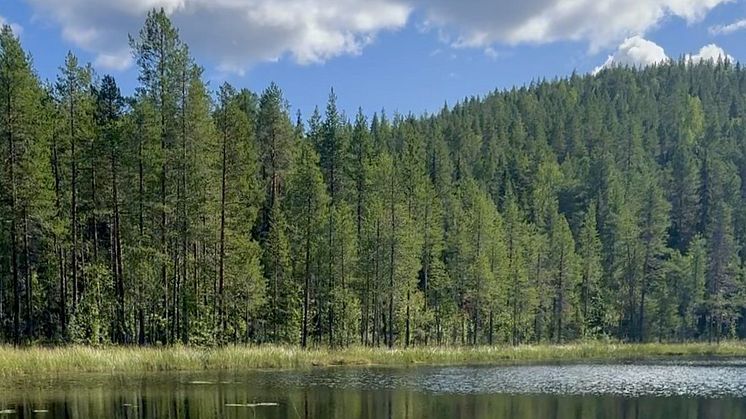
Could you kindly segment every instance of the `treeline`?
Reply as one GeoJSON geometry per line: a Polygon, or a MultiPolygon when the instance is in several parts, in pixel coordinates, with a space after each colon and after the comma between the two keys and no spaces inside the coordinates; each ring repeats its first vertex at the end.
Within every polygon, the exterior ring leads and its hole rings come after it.
{"type": "Polygon", "coordinates": [[[317,110],[307,119],[291,114],[279,88],[273,84],[259,94],[225,84],[213,93],[165,13],[153,10],[130,44],[139,70],[139,85],[133,97],[123,97],[112,76],[100,76],[69,53],[55,83],[42,83],[9,25],[0,33],[0,128],[2,167],[0,198],[0,340],[11,343],[225,344],[230,342],[344,346],[354,344],[386,346],[555,342],[592,338],[610,338],[630,341],[738,339],[746,335],[743,264],[746,259],[746,74],[738,64],[673,62],[640,70],[608,69],[595,76],[575,76],[469,99],[429,116],[343,115],[332,91],[324,112],[317,110]]]}

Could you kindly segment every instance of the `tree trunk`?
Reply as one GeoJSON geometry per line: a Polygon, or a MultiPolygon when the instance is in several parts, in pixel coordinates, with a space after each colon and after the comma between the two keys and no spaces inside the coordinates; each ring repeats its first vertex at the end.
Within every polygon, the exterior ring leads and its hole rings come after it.
{"type": "Polygon", "coordinates": [[[77,305],[79,297],[78,268],[78,247],[77,216],[77,161],[76,148],[75,127],[74,122],[75,118],[74,99],[74,90],[70,82],[69,91],[70,95],[69,116],[69,122],[71,149],[71,222],[72,254],[71,261],[73,288],[73,312],[77,311],[77,305]]]}
{"type": "MultiPolygon", "coordinates": [[[[138,179],[139,215],[138,220],[140,246],[144,238],[144,173],[143,150],[143,127],[139,126],[140,131],[138,149],[138,179]]],[[[143,278],[138,278],[138,320],[139,325],[138,329],[138,344],[142,346],[146,343],[145,322],[145,317],[143,303],[144,305],[142,287],[143,278]]]]}
{"type": "Polygon", "coordinates": [[[21,340],[20,331],[20,294],[18,266],[17,244],[17,189],[15,172],[16,166],[15,144],[13,136],[11,113],[11,104],[10,92],[8,92],[8,103],[7,114],[8,130],[7,135],[10,159],[9,166],[11,190],[11,215],[10,235],[11,255],[11,276],[13,283],[13,314],[14,336],[14,345],[19,345],[21,340]]]}
{"type": "Polygon", "coordinates": [[[224,286],[225,264],[225,233],[226,211],[226,199],[227,145],[228,138],[226,132],[223,133],[222,156],[221,187],[220,239],[219,260],[218,300],[218,319],[222,333],[225,332],[224,305],[224,286]]]}
{"type": "Polygon", "coordinates": [[[410,290],[407,290],[407,296],[406,317],[406,331],[405,346],[409,348],[410,342],[410,320],[411,322],[410,315],[410,290]]]}
{"type": "Polygon", "coordinates": [[[644,322],[645,320],[645,305],[646,293],[648,285],[649,268],[648,266],[650,259],[649,252],[646,252],[645,260],[643,267],[643,275],[641,287],[641,292],[639,308],[639,312],[638,329],[639,329],[638,340],[639,342],[643,342],[645,338],[644,322]]]}
{"type": "Polygon", "coordinates": [[[391,227],[390,250],[389,295],[389,319],[388,344],[389,348],[393,348],[393,318],[394,312],[393,308],[394,300],[394,285],[395,263],[395,240],[396,228],[395,224],[394,177],[392,174],[390,182],[390,217],[391,227]]]}
{"type": "MultiPolygon", "coordinates": [[[[91,171],[91,188],[92,212],[91,210],[92,218],[92,226],[93,250],[93,260],[94,264],[98,262],[98,241],[97,210],[97,199],[96,188],[97,190],[96,177],[95,162],[92,162],[91,171]]],[[[96,150],[92,150],[94,154],[96,150]]]]}
{"type": "Polygon", "coordinates": [[[118,185],[116,154],[113,149],[110,156],[112,187],[112,205],[113,225],[111,234],[113,238],[112,243],[113,262],[112,267],[112,274],[115,280],[116,299],[117,303],[116,312],[116,321],[117,339],[121,344],[126,342],[125,333],[124,300],[124,292],[121,242],[118,185]]]}
{"type": "Polygon", "coordinates": [[[311,231],[311,206],[310,202],[307,202],[306,214],[307,214],[306,224],[305,239],[304,289],[303,317],[302,336],[302,347],[307,348],[308,327],[309,317],[310,291],[310,271],[311,231]]]}
{"type": "Polygon", "coordinates": [[[493,337],[494,337],[493,313],[493,312],[492,308],[491,310],[490,308],[489,315],[489,344],[491,347],[494,343],[493,337]]]}
{"type": "MultiPolygon", "coordinates": [[[[380,290],[376,290],[374,298],[374,307],[373,330],[373,340],[376,346],[380,346],[380,326],[379,321],[381,313],[380,290]]],[[[374,268],[374,276],[376,284],[380,284],[380,218],[376,218],[376,252],[374,268]]]]}
{"type": "Polygon", "coordinates": [[[161,211],[160,212],[160,245],[161,255],[163,259],[161,262],[161,283],[164,288],[164,305],[163,310],[167,326],[169,319],[169,302],[166,257],[167,259],[166,223],[167,225],[166,201],[167,161],[165,98],[166,93],[165,88],[166,79],[165,72],[166,68],[164,47],[164,35],[161,33],[159,48],[159,58],[160,60],[158,64],[160,75],[159,83],[160,87],[160,92],[159,96],[160,102],[160,145],[161,157],[160,188],[161,211]]]}
{"type": "Polygon", "coordinates": [[[33,290],[29,244],[28,210],[24,206],[23,213],[23,235],[24,257],[24,265],[26,308],[26,329],[27,337],[33,339],[35,334],[33,302],[33,290]]]}

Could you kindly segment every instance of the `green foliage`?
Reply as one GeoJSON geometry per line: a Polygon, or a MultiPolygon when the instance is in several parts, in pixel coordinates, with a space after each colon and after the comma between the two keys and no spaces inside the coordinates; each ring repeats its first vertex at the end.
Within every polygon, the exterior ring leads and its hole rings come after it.
{"type": "MultiPolygon", "coordinates": [[[[333,90],[323,112],[316,109],[305,124],[299,113],[294,122],[280,88],[273,83],[260,94],[223,84],[214,93],[164,10],[149,12],[141,31],[129,41],[140,74],[135,96],[123,98],[112,76],[99,76],[69,53],[54,86],[42,86],[20,42],[7,25],[0,32],[0,293],[0,342],[38,342],[223,345],[231,343],[350,347],[351,359],[381,356],[354,346],[513,345],[595,339],[626,341],[709,340],[746,337],[744,270],[746,229],[746,133],[743,70],[729,63],[673,63],[641,69],[618,68],[492,93],[422,116],[357,112],[352,122],[339,108],[333,90]]],[[[283,349],[280,358],[303,364],[314,361],[283,349]]],[[[265,366],[265,354],[239,355],[265,366]]],[[[521,358],[528,355],[503,349],[501,356],[521,358]]],[[[415,350],[396,359],[421,359],[415,350]]],[[[599,348],[574,347],[583,356],[599,348]]]]}

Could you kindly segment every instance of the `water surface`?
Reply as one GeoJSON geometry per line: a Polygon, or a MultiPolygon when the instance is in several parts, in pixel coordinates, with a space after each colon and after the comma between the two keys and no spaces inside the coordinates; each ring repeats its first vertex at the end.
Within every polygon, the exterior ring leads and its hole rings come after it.
{"type": "Polygon", "coordinates": [[[150,374],[131,376],[109,375],[82,375],[43,380],[18,380],[0,390],[0,418],[31,417],[60,418],[350,418],[541,418],[568,419],[591,418],[647,419],[746,418],[746,360],[715,361],[665,362],[641,364],[580,364],[558,365],[387,368],[328,368],[297,371],[276,371],[150,374]]]}

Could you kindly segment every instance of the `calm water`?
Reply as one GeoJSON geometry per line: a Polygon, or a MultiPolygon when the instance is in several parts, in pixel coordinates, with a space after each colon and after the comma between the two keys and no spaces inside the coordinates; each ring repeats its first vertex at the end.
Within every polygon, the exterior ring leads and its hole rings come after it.
{"type": "Polygon", "coordinates": [[[48,381],[17,383],[13,389],[0,390],[0,418],[30,417],[61,418],[384,418],[551,418],[645,419],[746,418],[746,361],[689,362],[624,365],[620,364],[484,367],[335,368],[304,371],[268,371],[245,373],[154,374],[142,376],[85,375],[48,381]]]}

